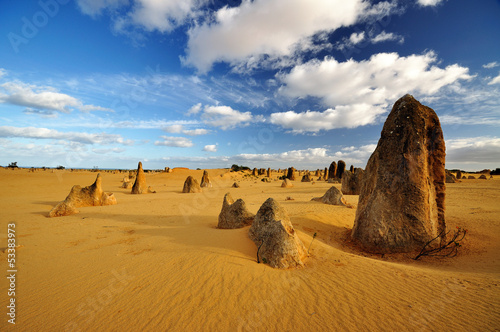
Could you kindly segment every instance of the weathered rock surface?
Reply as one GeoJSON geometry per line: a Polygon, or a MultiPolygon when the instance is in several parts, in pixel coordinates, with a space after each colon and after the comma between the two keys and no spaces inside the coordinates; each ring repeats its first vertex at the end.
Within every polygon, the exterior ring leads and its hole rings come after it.
{"type": "Polygon", "coordinates": [[[328,179],[332,179],[335,178],[337,171],[337,163],[334,161],[333,161],[330,166],[328,170],[328,179]]]}
{"type": "Polygon", "coordinates": [[[345,199],[343,197],[342,193],[334,186],[333,186],[321,197],[317,197],[310,199],[313,201],[318,201],[326,204],[335,205],[346,205],[345,199]]]}
{"type": "Polygon", "coordinates": [[[140,194],[147,193],[147,188],[145,174],[143,170],[142,163],[143,162],[139,162],[137,172],[136,179],[134,184],[132,188],[131,194],[140,194]]]}
{"type": "Polygon", "coordinates": [[[105,193],[102,189],[102,179],[100,174],[98,174],[95,181],[92,185],[83,188],[78,185],[73,186],[69,194],[64,201],[57,204],[49,213],[49,217],[65,216],[78,213],[77,208],[81,207],[113,205],[117,204],[116,197],[111,193],[105,193]]]}
{"type": "Polygon", "coordinates": [[[296,180],[295,173],[295,169],[293,167],[289,167],[291,168],[288,168],[287,176],[286,176],[289,180],[294,181],[296,180]]]}
{"type": "Polygon", "coordinates": [[[367,164],[351,238],[357,240],[367,251],[382,252],[407,252],[418,248],[445,231],[445,145],[439,119],[432,109],[421,104],[410,95],[406,95],[395,103],[384,125],[377,147],[371,156],[367,164]]]}
{"type": "Polygon", "coordinates": [[[240,185],[236,182],[234,182],[232,186],[234,188],[240,188],[240,185]]]}
{"type": "Polygon", "coordinates": [[[230,229],[241,228],[252,224],[254,219],[255,215],[249,212],[246,207],[245,202],[241,199],[239,199],[235,202],[231,196],[230,193],[226,193],[224,197],[223,204],[221,211],[218,218],[218,223],[217,228],[230,229]]]}
{"type": "Polygon", "coordinates": [[[459,169],[456,174],[456,178],[460,180],[461,178],[462,180],[462,173],[459,169]]]}
{"type": "Polygon", "coordinates": [[[208,171],[206,170],[204,170],[200,185],[200,187],[212,187],[212,184],[208,175],[208,171]]]}
{"type": "Polygon", "coordinates": [[[249,231],[249,236],[259,249],[259,255],[264,262],[275,268],[286,269],[304,266],[304,260],[307,256],[306,249],[298,237],[285,210],[272,198],[268,198],[260,208],[249,231]]]}
{"type": "Polygon", "coordinates": [[[468,179],[475,179],[475,177],[471,175],[470,176],[469,174],[468,179]]]}
{"type": "Polygon", "coordinates": [[[364,170],[360,168],[354,169],[354,173],[350,171],[344,171],[341,182],[342,183],[341,190],[342,194],[347,195],[359,195],[363,179],[364,174],[364,170]]]}
{"type": "Polygon", "coordinates": [[[252,172],[253,177],[254,176],[258,176],[258,172],[257,168],[254,168],[252,172]]]}
{"type": "Polygon", "coordinates": [[[285,178],[282,183],[281,186],[282,187],[286,188],[293,187],[293,185],[292,181],[287,178],[285,178]]]}
{"type": "Polygon", "coordinates": [[[487,176],[485,174],[481,174],[478,179],[482,179],[487,180],[487,176]]]}
{"type": "Polygon", "coordinates": [[[346,167],[346,165],[344,161],[343,160],[339,160],[337,164],[337,170],[335,176],[335,177],[340,180],[341,179],[346,167]]]}
{"type": "Polygon", "coordinates": [[[271,170],[269,167],[267,170],[267,177],[271,177],[271,170]]]}
{"type": "Polygon", "coordinates": [[[188,176],[186,180],[185,181],[182,192],[185,193],[198,193],[202,192],[201,188],[198,182],[192,176],[188,176]]]}

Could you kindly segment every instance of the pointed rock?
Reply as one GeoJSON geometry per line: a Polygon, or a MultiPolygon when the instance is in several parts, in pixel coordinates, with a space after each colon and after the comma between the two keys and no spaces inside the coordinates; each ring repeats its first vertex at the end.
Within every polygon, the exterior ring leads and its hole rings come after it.
{"type": "Polygon", "coordinates": [[[286,188],[293,187],[293,185],[292,181],[287,178],[285,178],[282,183],[281,186],[281,187],[286,188]]]}
{"type": "Polygon", "coordinates": [[[309,173],[307,173],[302,177],[301,182],[311,182],[311,177],[309,173]]]}
{"type": "Polygon", "coordinates": [[[310,199],[313,201],[318,201],[326,204],[335,205],[346,205],[345,199],[343,197],[342,193],[334,186],[333,186],[321,197],[317,197],[310,199]]]}
{"type": "Polygon", "coordinates": [[[239,199],[235,202],[231,196],[230,193],[226,193],[224,197],[222,209],[219,215],[217,228],[228,229],[233,229],[240,228],[251,225],[254,219],[255,215],[250,213],[247,209],[245,203],[242,199],[239,199]]]}
{"type": "Polygon", "coordinates": [[[337,165],[335,161],[333,161],[330,166],[328,172],[328,179],[332,179],[335,178],[337,171],[337,165]]]}
{"type": "Polygon", "coordinates": [[[183,188],[183,193],[198,193],[202,192],[201,188],[198,182],[192,176],[188,176],[186,180],[185,181],[183,188]]]}
{"type": "Polygon", "coordinates": [[[361,244],[367,251],[386,252],[407,252],[421,248],[429,241],[445,231],[445,152],[445,144],[439,120],[436,114],[432,109],[421,104],[410,95],[406,95],[395,103],[384,125],[378,145],[368,161],[365,171],[365,175],[359,198],[357,211],[351,236],[361,244]]]}
{"type": "Polygon", "coordinates": [[[298,237],[294,229],[286,212],[273,198],[268,198],[260,208],[249,231],[249,236],[259,249],[259,255],[262,261],[270,265],[271,267],[283,269],[299,267],[304,265],[303,261],[307,256],[306,249],[298,237]]]}
{"type": "Polygon", "coordinates": [[[78,213],[77,208],[81,207],[96,206],[113,205],[117,203],[115,196],[111,193],[106,193],[102,191],[102,179],[100,173],[99,173],[96,178],[95,182],[91,185],[83,188],[78,185],[73,186],[69,194],[64,201],[57,204],[49,213],[49,217],[53,217],[64,216],[78,213]]]}
{"type": "Polygon", "coordinates": [[[131,194],[138,194],[147,193],[147,188],[145,174],[143,170],[142,163],[143,162],[139,162],[138,165],[137,173],[135,182],[132,188],[131,194]]]}
{"type": "Polygon", "coordinates": [[[200,187],[212,187],[212,184],[210,180],[208,175],[208,171],[206,170],[204,170],[203,175],[201,181],[200,187]]]}

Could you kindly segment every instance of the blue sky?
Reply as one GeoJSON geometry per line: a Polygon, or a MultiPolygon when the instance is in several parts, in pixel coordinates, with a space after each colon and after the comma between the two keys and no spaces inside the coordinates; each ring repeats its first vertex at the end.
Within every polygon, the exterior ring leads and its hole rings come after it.
{"type": "Polygon", "coordinates": [[[209,0],[43,0],[0,3],[0,166],[15,161],[22,166],[134,168],[141,159],[145,168],[183,167],[200,168],[229,167],[233,164],[261,167],[323,168],[340,159],[357,167],[364,167],[379,138],[382,126],[394,102],[407,93],[435,110],[440,118],[447,145],[446,167],[473,170],[500,168],[500,1],[438,0],[399,1],[284,0],[225,1],[209,0]]]}

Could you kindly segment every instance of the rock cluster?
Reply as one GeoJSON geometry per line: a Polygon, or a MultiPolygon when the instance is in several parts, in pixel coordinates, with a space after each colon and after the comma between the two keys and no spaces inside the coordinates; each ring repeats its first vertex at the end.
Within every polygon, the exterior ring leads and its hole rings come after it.
{"type": "Polygon", "coordinates": [[[306,249],[296,233],[285,210],[273,198],[269,198],[262,205],[256,215],[252,225],[249,230],[249,237],[256,245],[258,249],[258,254],[262,260],[264,262],[275,268],[285,269],[289,268],[300,267],[304,265],[304,260],[307,256],[306,249]]]}
{"type": "Polygon", "coordinates": [[[425,244],[445,231],[445,144],[439,120],[436,114],[432,109],[421,104],[410,95],[406,95],[395,103],[384,125],[378,145],[368,161],[360,194],[358,206],[351,236],[361,244],[367,251],[380,252],[406,252],[421,248],[425,244]]]}
{"type": "Polygon", "coordinates": [[[230,229],[241,228],[252,224],[254,219],[255,215],[251,214],[247,209],[245,203],[242,199],[239,199],[235,202],[231,196],[230,193],[226,193],[224,197],[223,204],[221,211],[218,218],[218,223],[217,228],[230,229]]]}
{"type": "Polygon", "coordinates": [[[69,194],[64,201],[57,204],[49,213],[49,217],[54,217],[65,216],[78,213],[77,208],[81,207],[113,205],[117,203],[115,196],[111,193],[102,192],[102,179],[100,174],[97,174],[95,182],[91,185],[83,188],[78,185],[73,186],[69,194]]]}

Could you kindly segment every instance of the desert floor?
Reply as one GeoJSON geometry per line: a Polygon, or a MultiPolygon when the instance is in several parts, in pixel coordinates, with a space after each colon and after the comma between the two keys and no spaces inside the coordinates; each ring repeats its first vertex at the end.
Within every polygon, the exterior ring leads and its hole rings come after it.
{"type": "Polygon", "coordinates": [[[354,220],[358,196],[344,196],[354,208],[327,205],[310,201],[312,197],[321,196],[332,185],[324,182],[306,183],[295,181],[293,188],[280,188],[281,181],[262,182],[258,179],[222,170],[208,170],[214,186],[199,194],[181,194],[184,179],[190,174],[201,181],[202,171],[176,170],[172,173],[146,174],[147,182],[156,190],[156,194],[130,195],[130,189],[120,188],[124,174],[103,173],[103,190],[115,193],[118,205],[79,208],[80,214],[56,218],[47,218],[48,211],[66,196],[73,185],[87,186],[95,182],[96,172],[6,170],[0,168],[0,250],[2,274],[7,275],[7,223],[15,223],[17,244],[16,307],[16,326],[7,323],[8,281],[5,277],[0,282],[1,331],[378,331],[500,331],[500,177],[488,180],[469,180],[447,185],[446,218],[448,228],[464,227],[469,230],[457,257],[444,259],[430,258],[414,261],[410,255],[370,255],[355,251],[346,241],[354,220]],[[273,197],[286,209],[299,236],[307,248],[316,233],[305,268],[293,270],[278,270],[256,262],[257,248],[247,235],[248,229],[224,230],[215,228],[225,192],[230,192],[234,199],[243,198],[251,212],[255,214],[266,198],[273,197]],[[241,188],[230,188],[235,180],[240,182],[241,188]]]}

